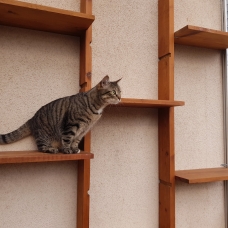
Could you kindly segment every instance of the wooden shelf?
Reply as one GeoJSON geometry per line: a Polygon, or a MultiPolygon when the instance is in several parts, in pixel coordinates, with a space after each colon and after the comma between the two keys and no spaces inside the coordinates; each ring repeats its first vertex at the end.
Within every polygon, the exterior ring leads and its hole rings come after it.
{"type": "Polygon", "coordinates": [[[228,168],[208,168],[204,169],[200,169],[184,170],[179,170],[175,172],[175,177],[176,179],[186,183],[192,184],[197,183],[202,183],[211,182],[228,180],[228,168]]]}
{"type": "Polygon", "coordinates": [[[175,37],[174,41],[176,44],[180,44],[194,46],[206,48],[217,49],[223,49],[221,50],[228,48],[228,33],[226,32],[215,30],[200,27],[188,25],[181,29],[176,32],[175,31],[174,37],[175,37]]]}
{"type": "Polygon", "coordinates": [[[28,3],[18,1],[10,0],[0,0],[0,25],[3,25],[17,27],[36,30],[57,33],[68,35],[80,35],[84,31],[89,28],[92,23],[95,19],[93,15],[81,13],[49,7],[28,3]]]}
{"type": "Polygon", "coordinates": [[[7,152],[0,152],[0,164],[10,164],[19,163],[28,163],[47,162],[66,161],[71,161],[89,159],[91,159],[95,156],[91,153],[83,152],[76,154],[64,154],[60,153],[56,154],[44,153],[36,151],[11,151],[7,152]]]}
{"type": "Polygon", "coordinates": [[[183,106],[185,103],[182,101],[163,100],[159,100],[141,99],[123,98],[122,98],[120,103],[116,106],[123,107],[131,107],[148,108],[157,108],[168,107],[179,106],[183,106]]]}

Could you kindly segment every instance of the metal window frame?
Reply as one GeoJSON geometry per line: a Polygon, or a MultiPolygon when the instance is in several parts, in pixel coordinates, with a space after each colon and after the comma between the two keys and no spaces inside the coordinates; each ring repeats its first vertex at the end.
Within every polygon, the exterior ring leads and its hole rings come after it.
{"type": "MultiPolygon", "coordinates": [[[[228,116],[228,49],[226,49],[223,53],[223,104],[224,132],[224,160],[225,164],[228,164],[228,116]]],[[[227,25],[228,27],[228,16],[227,9],[228,11],[227,3],[228,5],[228,0],[221,0],[222,14],[222,30],[227,32],[228,30],[227,25]]],[[[228,228],[228,181],[224,181],[224,197],[225,203],[224,201],[225,211],[225,227],[228,228]]]]}

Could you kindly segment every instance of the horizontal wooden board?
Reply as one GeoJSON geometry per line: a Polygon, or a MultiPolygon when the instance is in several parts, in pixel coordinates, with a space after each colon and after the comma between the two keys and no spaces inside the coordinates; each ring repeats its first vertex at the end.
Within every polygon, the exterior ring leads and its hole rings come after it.
{"type": "Polygon", "coordinates": [[[0,0],[0,25],[3,25],[30,29],[57,33],[69,35],[80,35],[82,31],[88,29],[94,20],[94,16],[92,15],[81,13],[65,10],[44,6],[12,0],[0,0]]]}
{"type": "Polygon", "coordinates": [[[226,32],[210,29],[194,26],[188,25],[177,31],[174,35],[175,39],[174,41],[176,44],[180,44],[194,46],[206,48],[219,49],[223,49],[221,50],[228,48],[228,33],[226,32]]]}
{"type": "Polygon", "coordinates": [[[60,153],[56,154],[44,153],[36,151],[9,151],[5,152],[0,152],[0,164],[4,164],[25,163],[47,162],[66,161],[71,161],[89,159],[93,158],[95,156],[91,153],[83,152],[81,152],[77,154],[64,154],[60,153]]]}
{"type": "Polygon", "coordinates": [[[148,108],[157,108],[168,107],[179,106],[183,106],[184,104],[184,102],[182,101],[164,100],[158,100],[142,99],[124,98],[122,98],[120,103],[116,106],[121,107],[131,107],[148,108]]]}
{"type": "Polygon", "coordinates": [[[179,170],[175,172],[175,177],[176,179],[186,183],[192,184],[197,183],[202,183],[211,182],[228,180],[228,168],[208,168],[204,169],[200,169],[184,170],[179,170]]]}

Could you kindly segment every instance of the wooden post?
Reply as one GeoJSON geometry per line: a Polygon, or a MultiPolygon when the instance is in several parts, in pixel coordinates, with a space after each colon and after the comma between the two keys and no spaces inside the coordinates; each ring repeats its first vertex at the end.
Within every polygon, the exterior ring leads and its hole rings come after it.
{"type": "MultiPolygon", "coordinates": [[[[81,91],[86,91],[90,89],[91,87],[92,58],[92,50],[90,45],[92,41],[92,24],[81,37],[80,42],[80,81],[81,91]]],[[[92,14],[92,0],[81,0],[81,10],[79,10],[83,13],[90,14],[92,14]]]]}
{"type": "MultiPolygon", "coordinates": [[[[90,187],[90,160],[88,159],[86,160],[82,160],[78,161],[78,178],[77,201],[77,228],[89,228],[89,196],[88,192],[90,187]]],[[[90,26],[80,38],[80,80],[81,92],[88,91],[91,87],[91,83],[92,61],[92,51],[90,45],[92,41],[92,26],[90,26]]],[[[92,14],[92,0],[81,0],[81,12],[83,13],[92,14]]],[[[83,146],[84,151],[91,152],[91,136],[90,132],[84,137],[83,146]]]]}
{"type": "MultiPolygon", "coordinates": [[[[159,139],[159,177],[160,181],[159,186],[159,228],[175,228],[175,181],[174,138],[174,107],[170,108],[160,108],[158,112],[158,125],[159,131],[158,135],[159,139]]],[[[158,73],[158,99],[167,100],[174,100],[174,0],[158,0],[158,56],[159,60],[158,73]]]]}

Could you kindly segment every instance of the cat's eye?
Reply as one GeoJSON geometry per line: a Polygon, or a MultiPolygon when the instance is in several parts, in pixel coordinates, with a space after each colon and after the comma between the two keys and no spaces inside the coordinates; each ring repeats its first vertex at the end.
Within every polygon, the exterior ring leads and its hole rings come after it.
{"type": "Polygon", "coordinates": [[[114,95],[116,95],[116,91],[114,89],[111,93],[114,95]]]}

